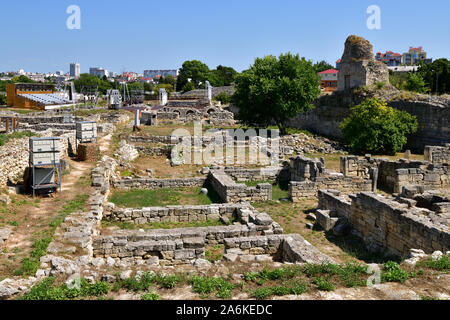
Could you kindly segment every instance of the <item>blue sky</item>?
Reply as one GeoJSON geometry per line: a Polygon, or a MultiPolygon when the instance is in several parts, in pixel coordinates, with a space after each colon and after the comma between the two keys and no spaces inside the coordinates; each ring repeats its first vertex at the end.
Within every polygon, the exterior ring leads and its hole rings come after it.
{"type": "Polygon", "coordinates": [[[115,72],[130,71],[142,72],[146,69],[166,69],[179,68],[184,60],[199,59],[213,68],[220,64],[233,67],[239,71],[248,68],[256,57],[292,51],[315,61],[324,59],[333,64],[342,54],[346,37],[351,34],[361,35],[373,43],[375,51],[391,50],[403,53],[411,46],[422,46],[432,58],[450,57],[450,0],[432,0],[427,2],[415,0],[345,0],[341,1],[329,0],[304,1],[300,0],[208,0],[173,0],[169,1],[153,0],[46,0],[34,1],[26,0],[21,1],[2,1],[0,23],[2,34],[0,49],[0,71],[14,71],[21,68],[33,72],[53,72],[57,70],[69,71],[69,62],[75,61],[81,63],[81,71],[86,73],[91,66],[99,66],[115,72]],[[74,4],[81,8],[81,30],[70,30],[66,29],[67,7],[74,4]],[[381,9],[381,30],[369,30],[365,23],[369,16],[366,12],[368,5],[378,5],[381,9]]]}

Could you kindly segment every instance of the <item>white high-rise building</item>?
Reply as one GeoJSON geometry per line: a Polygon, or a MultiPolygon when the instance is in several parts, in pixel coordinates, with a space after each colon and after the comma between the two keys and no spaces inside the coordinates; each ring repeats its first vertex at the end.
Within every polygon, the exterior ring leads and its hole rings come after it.
{"type": "Polygon", "coordinates": [[[70,76],[76,78],[74,79],[78,79],[80,76],[80,64],[78,63],[71,63],[70,66],[70,76]]]}

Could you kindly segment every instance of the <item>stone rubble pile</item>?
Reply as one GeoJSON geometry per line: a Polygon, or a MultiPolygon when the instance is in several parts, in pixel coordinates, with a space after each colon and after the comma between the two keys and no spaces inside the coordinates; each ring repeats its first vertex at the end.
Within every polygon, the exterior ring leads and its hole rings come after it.
{"type": "Polygon", "coordinates": [[[8,239],[12,232],[9,228],[0,228],[0,246],[8,239]]]}
{"type": "Polygon", "coordinates": [[[120,143],[119,147],[114,156],[118,158],[119,160],[120,161],[124,163],[128,163],[133,161],[139,157],[139,153],[137,149],[132,145],[128,144],[124,139],[120,143]]]}

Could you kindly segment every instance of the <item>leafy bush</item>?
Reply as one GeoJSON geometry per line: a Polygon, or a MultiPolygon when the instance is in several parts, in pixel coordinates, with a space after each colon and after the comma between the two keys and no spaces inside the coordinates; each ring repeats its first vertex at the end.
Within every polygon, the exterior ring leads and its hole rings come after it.
{"type": "Polygon", "coordinates": [[[257,288],[257,289],[253,291],[253,297],[259,300],[264,300],[268,298],[273,295],[272,290],[271,288],[265,287],[260,287],[262,288],[257,288]]]}
{"type": "Polygon", "coordinates": [[[405,88],[406,90],[415,92],[420,93],[425,93],[429,91],[429,88],[427,87],[425,82],[421,75],[416,73],[410,73],[407,80],[405,84],[405,88]]]}
{"type": "Polygon", "coordinates": [[[398,263],[391,261],[384,263],[384,269],[382,273],[381,280],[384,282],[397,282],[404,283],[410,276],[407,272],[402,269],[401,268],[398,263]]]}
{"type": "Polygon", "coordinates": [[[350,146],[352,152],[356,154],[363,154],[367,153],[376,154],[389,154],[393,155],[402,150],[407,141],[407,135],[417,132],[418,126],[417,118],[404,111],[400,111],[390,107],[383,101],[376,98],[369,98],[360,104],[351,108],[352,114],[342,122],[340,126],[346,141],[350,146]]]}
{"type": "Polygon", "coordinates": [[[192,82],[188,82],[183,86],[182,91],[184,93],[195,90],[195,86],[192,82]]]}
{"type": "Polygon", "coordinates": [[[180,280],[178,276],[176,275],[170,275],[164,276],[158,275],[156,278],[156,282],[163,288],[170,289],[174,288],[178,283],[180,280]]]}
{"type": "Polygon", "coordinates": [[[156,300],[160,300],[161,299],[160,295],[157,294],[153,292],[149,292],[147,293],[146,293],[141,296],[141,300],[152,301],[156,300]]]}
{"type": "Polygon", "coordinates": [[[1,94],[0,95],[0,105],[5,105],[7,104],[7,100],[5,95],[1,94]]]}
{"type": "Polygon", "coordinates": [[[290,286],[292,294],[299,295],[304,293],[308,290],[308,286],[306,282],[301,280],[295,280],[291,282],[289,286],[290,286]]]}
{"type": "Polygon", "coordinates": [[[208,278],[197,276],[193,276],[190,281],[192,285],[194,292],[199,294],[203,297],[207,296],[213,292],[217,291],[216,296],[219,298],[231,298],[231,293],[235,286],[227,281],[221,277],[214,277],[208,278]]]}
{"type": "Polygon", "coordinates": [[[330,282],[328,280],[321,277],[318,277],[314,279],[313,282],[316,286],[317,289],[321,291],[333,291],[335,290],[335,286],[330,282]]]}
{"type": "Polygon", "coordinates": [[[220,101],[222,105],[229,104],[231,101],[231,96],[229,95],[225,92],[220,92],[213,100],[220,101]]]}
{"type": "Polygon", "coordinates": [[[79,287],[69,288],[66,284],[56,285],[54,277],[49,277],[32,287],[28,293],[19,298],[21,300],[61,300],[74,299],[82,297],[86,298],[95,296],[97,297],[105,295],[108,293],[111,287],[107,282],[99,282],[92,284],[88,283],[85,279],[81,279],[79,287]]]}

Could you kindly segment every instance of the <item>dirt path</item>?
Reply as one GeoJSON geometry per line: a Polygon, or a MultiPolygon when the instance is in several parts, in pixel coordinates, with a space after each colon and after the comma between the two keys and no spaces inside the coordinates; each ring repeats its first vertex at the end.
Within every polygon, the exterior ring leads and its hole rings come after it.
{"type": "MultiPolygon", "coordinates": [[[[11,275],[21,264],[21,260],[28,255],[32,248],[32,242],[34,238],[38,237],[43,231],[48,229],[49,223],[57,216],[64,205],[69,201],[74,199],[77,195],[88,194],[90,191],[89,177],[91,171],[95,164],[90,162],[81,162],[70,159],[70,173],[62,177],[62,192],[51,197],[31,199],[31,196],[18,195],[18,201],[27,202],[27,205],[16,205],[10,208],[8,215],[12,217],[18,226],[13,227],[13,232],[9,238],[4,244],[3,249],[4,253],[0,255],[0,276],[11,275]]],[[[100,148],[102,154],[108,150],[113,136],[110,134],[101,138],[99,142],[100,148]]]]}

